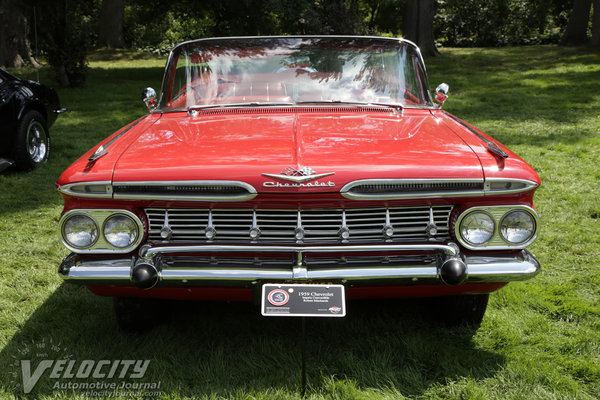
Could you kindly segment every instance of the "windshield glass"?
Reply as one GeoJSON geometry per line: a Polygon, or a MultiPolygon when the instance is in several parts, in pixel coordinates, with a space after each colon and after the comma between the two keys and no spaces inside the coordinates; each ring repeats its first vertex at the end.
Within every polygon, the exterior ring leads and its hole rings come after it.
{"type": "Polygon", "coordinates": [[[185,43],[175,48],[170,56],[163,85],[159,107],[161,111],[185,110],[191,107],[241,105],[255,103],[267,105],[271,104],[354,103],[386,104],[407,107],[432,107],[423,65],[419,53],[414,47],[399,40],[368,38],[303,38],[247,38],[202,40],[185,43]]]}

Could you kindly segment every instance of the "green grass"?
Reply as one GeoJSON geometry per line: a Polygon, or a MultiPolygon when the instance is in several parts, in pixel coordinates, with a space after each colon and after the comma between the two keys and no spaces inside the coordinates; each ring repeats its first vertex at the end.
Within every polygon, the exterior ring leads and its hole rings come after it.
{"type": "MultiPolygon", "coordinates": [[[[308,344],[309,399],[398,399],[402,398],[517,399],[600,399],[600,199],[600,55],[584,48],[567,49],[551,46],[494,49],[443,49],[441,57],[427,60],[432,87],[443,81],[451,85],[451,94],[446,109],[494,136],[529,162],[539,172],[543,183],[536,195],[536,206],[542,218],[542,233],[531,248],[543,265],[543,272],[529,282],[513,283],[493,295],[481,328],[475,334],[465,329],[448,329],[420,316],[421,307],[415,302],[370,302],[350,304],[348,317],[342,320],[309,320],[308,344]]],[[[262,318],[251,305],[200,303],[178,304],[171,322],[144,334],[124,334],[117,329],[110,300],[92,295],[83,288],[62,283],[55,270],[67,252],[59,242],[55,227],[63,205],[54,185],[59,175],[73,160],[122,125],[146,113],[138,95],[145,86],[159,87],[165,62],[140,53],[103,52],[93,55],[87,88],[59,90],[62,104],[70,110],[52,127],[53,153],[48,164],[30,173],[4,172],[0,177],[0,398],[21,398],[19,359],[66,358],[81,360],[151,359],[144,382],[161,381],[162,399],[205,398],[279,399],[300,398],[300,321],[262,318]]],[[[47,399],[84,398],[81,391],[57,390],[46,372],[31,397],[47,399]]],[[[41,71],[41,82],[49,83],[46,69],[41,71]]]]}

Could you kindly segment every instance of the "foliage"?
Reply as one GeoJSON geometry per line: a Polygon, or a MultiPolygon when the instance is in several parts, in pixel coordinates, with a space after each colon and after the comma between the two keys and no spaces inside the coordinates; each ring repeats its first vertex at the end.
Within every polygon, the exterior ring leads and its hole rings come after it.
{"type": "Polygon", "coordinates": [[[168,52],[174,45],[182,41],[204,37],[221,36],[271,35],[286,34],[359,34],[367,32],[364,22],[366,16],[365,11],[361,6],[361,2],[356,0],[247,0],[243,1],[233,0],[209,0],[201,3],[190,0],[169,3],[153,0],[148,1],[134,0],[126,9],[125,37],[131,47],[159,53],[168,52]]]}
{"type": "MultiPolygon", "coordinates": [[[[426,61],[433,88],[441,81],[449,82],[452,92],[444,108],[498,138],[535,167],[543,180],[534,200],[542,221],[541,234],[531,249],[541,260],[542,272],[530,281],[513,283],[491,295],[489,307],[479,332],[442,327],[423,317],[418,302],[383,302],[351,303],[345,319],[308,321],[308,399],[600,399],[600,278],[597,261],[600,257],[600,197],[598,193],[600,154],[600,54],[584,49],[546,45],[489,49],[441,49],[441,56],[426,61]]],[[[145,334],[125,334],[117,330],[110,299],[94,296],[84,288],[63,283],[56,272],[60,260],[68,254],[58,239],[56,227],[63,203],[53,184],[68,165],[104,137],[146,112],[137,95],[142,87],[159,85],[165,60],[140,53],[103,52],[91,54],[87,89],[60,89],[61,102],[71,111],[60,116],[53,128],[53,155],[47,164],[27,174],[5,171],[0,178],[0,266],[0,399],[21,398],[19,361],[27,348],[53,340],[74,360],[151,359],[145,382],[161,381],[162,399],[300,399],[300,379],[299,320],[262,318],[252,305],[201,303],[172,303],[172,321],[145,334]]],[[[77,391],[54,389],[46,371],[31,399],[92,399],[77,391]]],[[[50,70],[41,69],[41,82],[49,83],[50,70]]],[[[37,74],[31,69],[17,71],[31,78],[37,74]]]]}
{"type": "Polygon", "coordinates": [[[94,31],[94,23],[97,19],[96,15],[97,9],[94,0],[68,0],[60,1],[28,0],[29,7],[36,9],[38,37],[40,41],[40,47],[45,54],[49,63],[53,68],[57,81],[64,87],[78,87],[84,85],[87,73],[87,53],[90,47],[95,40],[94,31]]]}
{"type": "Polygon", "coordinates": [[[438,9],[436,17],[436,36],[441,43],[448,46],[495,46],[543,43],[557,43],[565,27],[572,2],[567,0],[438,0],[438,9]]]}

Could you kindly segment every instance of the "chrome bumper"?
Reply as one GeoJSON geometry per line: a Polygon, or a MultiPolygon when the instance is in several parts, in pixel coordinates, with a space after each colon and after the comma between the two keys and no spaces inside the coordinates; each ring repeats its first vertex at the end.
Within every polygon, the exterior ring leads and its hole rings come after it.
{"type": "Polygon", "coordinates": [[[441,270],[448,261],[458,262],[467,267],[462,282],[505,282],[529,279],[539,272],[540,265],[535,256],[526,250],[507,256],[483,256],[461,255],[458,246],[450,244],[358,246],[250,246],[228,245],[172,246],[143,247],[140,251],[140,256],[129,259],[79,260],[78,255],[72,254],[64,260],[58,271],[67,281],[89,285],[133,285],[132,272],[138,265],[151,266],[156,272],[156,286],[247,286],[263,281],[290,281],[294,282],[317,281],[336,282],[361,285],[374,284],[429,284],[443,281],[441,270]],[[420,262],[404,262],[372,265],[321,267],[317,268],[307,267],[303,257],[308,253],[375,253],[380,255],[386,252],[426,252],[430,254],[420,262]],[[288,267],[236,267],[230,266],[198,267],[188,261],[194,258],[177,254],[203,253],[292,253],[296,261],[288,267]],[[170,262],[165,262],[164,254],[170,254],[170,262]]]}

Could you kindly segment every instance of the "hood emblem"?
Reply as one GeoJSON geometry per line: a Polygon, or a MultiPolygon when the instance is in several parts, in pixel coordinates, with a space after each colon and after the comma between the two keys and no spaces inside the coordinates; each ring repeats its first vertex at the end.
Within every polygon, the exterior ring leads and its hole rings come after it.
{"type": "Polygon", "coordinates": [[[298,183],[314,180],[335,174],[334,172],[327,173],[315,174],[315,171],[308,167],[304,167],[299,170],[297,170],[291,167],[288,167],[279,174],[274,174],[262,173],[263,176],[284,180],[290,181],[298,183]]]}

